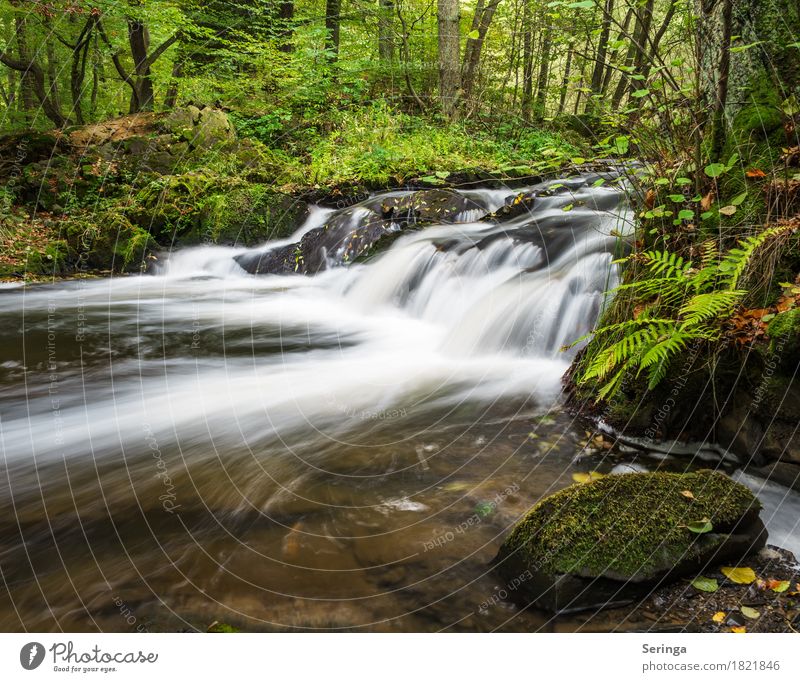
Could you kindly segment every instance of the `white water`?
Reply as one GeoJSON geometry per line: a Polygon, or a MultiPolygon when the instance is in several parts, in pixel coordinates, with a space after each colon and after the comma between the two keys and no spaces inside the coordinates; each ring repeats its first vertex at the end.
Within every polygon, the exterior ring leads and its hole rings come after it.
{"type": "MultiPolygon", "coordinates": [[[[237,248],[209,245],[199,247],[190,248],[161,256],[165,259],[156,269],[157,273],[165,277],[186,278],[209,276],[223,278],[239,276],[244,272],[232,257],[251,250],[244,247],[237,248]]],[[[260,251],[267,251],[297,242],[306,234],[312,230],[323,225],[328,218],[336,210],[317,206],[311,206],[305,221],[290,237],[280,240],[273,240],[261,247],[260,251]]]]}
{"type": "MultiPolygon", "coordinates": [[[[611,215],[578,210],[563,251],[548,253],[545,245],[528,242],[525,235],[538,229],[536,221],[528,218],[481,249],[473,245],[501,228],[483,223],[437,226],[402,237],[387,253],[370,264],[330,269],[317,276],[247,276],[232,259],[242,248],[198,247],[168,255],[161,275],[84,282],[67,287],[34,289],[1,298],[4,313],[21,309],[42,316],[49,306],[58,312],[53,324],[68,334],[80,310],[88,321],[90,338],[106,350],[111,346],[110,364],[87,365],[90,382],[66,369],[58,386],[66,393],[55,420],[47,397],[29,389],[20,406],[4,413],[2,431],[6,461],[76,456],[86,453],[87,442],[98,456],[109,455],[130,442],[141,444],[143,423],[160,439],[177,443],[213,435],[214,448],[262,442],[309,430],[324,440],[342,438],[359,425],[358,415],[394,409],[410,415],[475,403],[489,405],[507,396],[531,401],[545,412],[558,397],[561,377],[571,357],[559,349],[589,331],[613,278],[610,253],[617,241],[611,232],[624,230],[628,217],[624,208],[611,215]],[[189,346],[176,356],[160,350],[176,333],[191,334],[189,346]],[[264,341],[274,350],[262,355],[250,347],[264,341]],[[436,245],[445,242],[456,244],[445,251],[436,245]]],[[[331,212],[317,208],[287,244],[324,222],[331,212]]],[[[495,205],[506,191],[489,197],[495,205]]]]}

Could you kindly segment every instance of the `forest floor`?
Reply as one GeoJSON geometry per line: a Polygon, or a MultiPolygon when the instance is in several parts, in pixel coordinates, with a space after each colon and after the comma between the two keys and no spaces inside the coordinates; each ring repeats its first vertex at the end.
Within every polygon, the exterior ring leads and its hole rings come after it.
{"type": "Polygon", "coordinates": [[[139,113],[56,133],[29,133],[0,138],[0,201],[7,209],[0,217],[0,279],[33,281],[102,271],[135,272],[146,266],[147,254],[160,247],[199,243],[254,244],[289,235],[298,225],[308,203],[327,202],[334,206],[351,205],[368,190],[401,187],[444,187],[467,183],[501,185],[551,174],[587,155],[587,142],[573,130],[540,130],[501,124],[483,127],[408,116],[379,106],[353,112],[329,124],[325,130],[292,130],[277,136],[251,119],[214,109],[189,107],[166,114],[139,113]]]}

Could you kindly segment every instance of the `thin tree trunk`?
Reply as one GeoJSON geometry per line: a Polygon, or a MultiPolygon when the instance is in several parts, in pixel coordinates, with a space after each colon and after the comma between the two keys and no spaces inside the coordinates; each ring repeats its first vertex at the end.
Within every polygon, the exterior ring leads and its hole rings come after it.
{"type": "Polygon", "coordinates": [[[128,19],[128,28],[129,42],[134,64],[134,71],[136,75],[136,96],[131,98],[130,114],[139,111],[152,111],[154,96],[150,65],[148,59],[148,55],[150,44],[149,32],[146,25],[140,19],[128,19]]]}
{"type": "Polygon", "coordinates": [[[378,0],[378,29],[379,33],[378,44],[378,51],[380,60],[384,62],[391,63],[394,58],[394,42],[393,29],[394,7],[394,0],[378,0]]]}
{"type": "Polygon", "coordinates": [[[340,42],[340,24],[341,0],[326,0],[326,10],[325,21],[326,33],[325,46],[330,55],[331,61],[335,62],[338,58],[340,42]]]}
{"type": "Polygon", "coordinates": [[[523,0],[523,58],[522,117],[526,122],[530,120],[533,96],[533,52],[532,15],[530,4],[531,0],[523,0]]]}
{"type": "Polygon", "coordinates": [[[586,112],[589,113],[594,107],[597,98],[601,96],[602,90],[603,78],[606,66],[611,27],[613,17],[614,5],[614,0],[605,0],[605,5],[603,11],[603,17],[600,36],[595,57],[595,63],[592,75],[591,85],[590,85],[592,96],[586,103],[586,112]]]}
{"type": "Polygon", "coordinates": [[[165,109],[170,110],[174,109],[177,102],[180,84],[180,80],[183,75],[184,67],[183,60],[178,58],[173,65],[170,82],[165,94],[164,103],[165,109]]]}
{"type": "Polygon", "coordinates": [[[558,111],[558,115],[562,114],[565,108],[566,102],[566,97],[567,97],[573,57],[573,50],[571,46],[568,52],[567,57],[564,74],[562,82],[558,111]]]}
{"type": "Polygon", "coordinates": [[[94,35],[92,53],[93,51],[92,68],[92,88],[90,98],[90,116],[94,119],[97,113],[97,100],[99,89],[100,77],[102,66],[101,56],[99,46],[99,38],[96,31],[94,35]]]}
{"type": "Polygon", "coordinates": [[[437,21],[438,25],[439,75],[439,91],[442,110],[446,116],[451,117],[456,116],[461,88],[460,58],[459,0],[438,0],[438,12],[437,21]]]}
{"type": "Polygon", "coordinates": [[[646,75],[645,70],[645,66],[648,62],[648,43],[650,39],[650,33],[652,25],[654,5],[655,0],[648,0],[642,10],[641,30],[635,41],[636,53],[634,63],[634,67],[637,74],[646,75]]]}
{"type": "Polygon", "coordinates": [[[727,103],[731,56],[730,47],[732,35],[732,0],[723,0],[722,19],[722,39],[716,100],[714,110],[710,157],[712,161],[718,161],[721,155],[724,144],[726,127],[725,112],[727,103]]]}
{"type": "MultiPolygon", "coordinates": [[[[481,54],[485,38],[500,0],[490,0],[489,4],[484,7],[479,16],[477,8],[473,22],[473,31],[477,30],[478,38],[468,38],[465,50],[463,73],[462,77],[464,93],[464,99],[468,106],[471,106],[471,96],[475,85],[476,75],[479,69],[481,54]]],[[[484,0],[479,0],[480,5],[484,0]]]]}
{"type": "Polygon", "coordinates": [[[550,70],[550,61],[552,46],[552,26],[548,25],[545,29],[542,46],[539,67],[536,90],[536,96],[533,107],[534,120],[540,121],[545,117],[546,111],[546,101],[550,70]]]}
{"type": "Polygon", "coordinates": [[[279,7],[279,16],[281,23],[281,29],[279,34],[280,40],[278,47],[279,50],[285,53],[290,53],[294,50],[293,37],[293,32],[292,23],[294,19],[295,8],[294,4],[294,0],[281,0],[279,7]]]}
{"type": "MultiPolygon", "coordinates": [[[[605,95],[608,91],[611,79],[615,70],[614,65],[619,49],[615,48],[612,52],[608,60],[608,64],[605,72],[601,89],[602,94],[605,95]]],[[[633,15],[633,8],[629,8],[626,13],[622,28],[622,29],[617,36],[617,41],[620,41],[627,35],[633,15]]]]}
{"type": "MultiPolygon", "coordinates": [[[[629,43],[625,61],[626,70],[622,73],[614,93],[612,100],[612,109],[617,110],[621,104],[625,95],[629,92],[632,81],[629,76],[629,70],[635,67],[639,50],[640,37],[643,32],[645,12],[643,8],[633,10],[636,19],[633,36],[629,43]]],[[[653,1],[648,0],[648,3],[653,1]]]]}
{"type": "MultiPolygon", "coordinates": [[[[21,109],[26,115],[30,112],[35,111],[37,106],[36,97],[34,92],[33,75],[27,70],[23,70],[20,79],[20,88],[21,94],[20,101],[21,109]]],[[[31,63],[31,58],[28,48],[27,33],[27,22],[25,18],[19,17],[15,18],[16,32],[16,40],[20,62],[31,63]]]]}

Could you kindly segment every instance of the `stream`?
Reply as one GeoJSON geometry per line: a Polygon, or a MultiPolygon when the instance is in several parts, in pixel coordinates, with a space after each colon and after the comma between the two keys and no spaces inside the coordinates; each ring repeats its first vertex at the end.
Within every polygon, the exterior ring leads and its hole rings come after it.
{"type": "MultiPolygon", "coordinates": [[[[240,263],[284,250],[338,216],[341,229],[354,233],[375,200],[403,198],[403,192],[386,193],[337,211],[313,206],[293,237],[254,248],[196,246],[161,255],[154,274],[0,288],[0,468],[0,629],[40,631],[204,630],[215,620],[246,630],[472,631],[609,629],[595,615],[557,618],[512,604],[488,565],[513,523],[540,498],[570,484],[578,471],[621,472],[687,464],[642,453],[614,454],[587,446],[590,434],[561,407],[561,378],[578,348],[561,349],[589,331],[618,275],[613,264],[634,227],[621,179],[612,172],[548,182],[522,189],[475,189],[458,192],[470,206],[453,220],[416,229],[401,229],[388,247],[363,261],[349,262],[333,249],[322,253],[318,272],[250,275],[240,263]],[[521,192],[535,196],[532,208],[506,219],[496,217],[521,192]]],[[[771,540],[798,552],[793,526],[800,510],[797,494],[747,476],[742,479],[762,494],[771,540]]]]}

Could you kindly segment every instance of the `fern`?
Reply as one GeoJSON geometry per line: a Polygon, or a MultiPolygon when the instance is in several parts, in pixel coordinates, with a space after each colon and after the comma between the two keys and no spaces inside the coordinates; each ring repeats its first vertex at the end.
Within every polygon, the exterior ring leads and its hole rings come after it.
{"type": "Polygon", "coordinates": [[[713,291],[713,292],[698,294],[694,296],[684,305],[680,309],[679,313],[685,325],[694,325],[711,320],[729,316],[746,292],[741,290],[728,291],[724,290],[713,291]]]}
{"type": "Polygon", "coordinates": [[[783,224],[765,230],[758,234],[747,238],[740,242],[740,248],[731,248],[720,262],[719,267],[724,285],[731,290],[736,289],[742,276],[756,251],[768,241],[773,238],[797,229],[793,224],[783,224]]]}
{"type": "Polygon", "coordinates": [[[597,392],[601,399],[611,398],[623,385],[626,374],[635,370],[637,377],[646,371],[649,389],[655,388],[665,377],[671,361],[694,342],[718,340],[722,323],[732,315],[747,292],[738,286],[757,251],[771,239],[794,229],[787,225],[780,225],[744,239],[721,256],[717,245],[713,240],[701,244],[699,269],[695,269],[693,263],[674,253],[654,250],[627,258],[645,263],[645,274],[635,281],[618,286],[613,293],[622,294],[640,310],[636,318],[595,328],[588,348],[591,353],[584,362],[578,379],[581,384],[594,380],[604,382],[597,392]]]}

